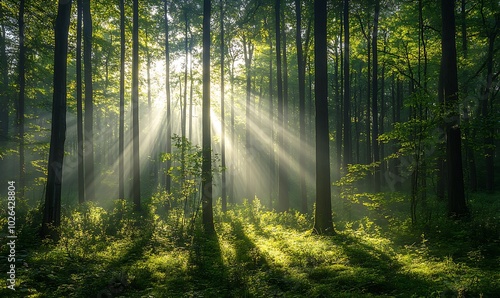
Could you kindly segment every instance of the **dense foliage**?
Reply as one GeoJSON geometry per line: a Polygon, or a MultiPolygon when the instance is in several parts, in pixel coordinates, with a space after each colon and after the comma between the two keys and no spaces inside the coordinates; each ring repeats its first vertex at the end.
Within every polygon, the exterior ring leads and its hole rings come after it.
{"type": "MultiPolygon", "coordinates": [[[[16,193],[0,191],[0,227],[8,227],[10,213],[16,216],[16,292],[0,288],[0,296],[37,297],[180,297],[355,297],[359,296],[436,297],[500,297],[498,265],[500,261],[499,193],[500,145],[500,2],[493,0],[358,0],[294,0],[74,1],[0,0],[0,185],[15,185],[16,193]]],[[[8,259],[7,232],[3,231],[0,260],[8,259]]],[[[0,269],[6,273],[10,262],[1,262],[0,269]]]]}

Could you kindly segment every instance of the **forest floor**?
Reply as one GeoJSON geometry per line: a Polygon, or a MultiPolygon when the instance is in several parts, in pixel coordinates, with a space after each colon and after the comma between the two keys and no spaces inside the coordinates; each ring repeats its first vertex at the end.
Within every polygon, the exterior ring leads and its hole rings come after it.
{"type": "MultiPolygon", "coordinates": [[[[61,236],[57,244],[47,241],[39,242],[35,232],[40,213],[33,210],[26,214],[27,221],[20,234],[16,255],[16,292],[4,287],[0,291],[0,297],[500,297],[500,202],[491,195],[479,194],[470,199],[472,214],[470,219],[454,221],[438,215],[424,223],[412,224],[403,213],[405,202],[400,202],[401,213],[395,211],[396,205],[391,207],[391,216],[380,210],[373,211],[371,216],[348,221],[335,218],[336,236],[318,236],[311,233],[312,217],[296,212],[278,213],[266,210],[258,201],[231,208],[228,212],[222,213],[218,204],[215,211],[216,236],[205,236],[199,227],[198,221],[193,222],[181,216],[182,210],[175,209],[165,212],[159,204],[150,203],[146,212],[135,214],[128,205],[117,201],[113,210],[107,211],[92,204],[86,204],[68,213],[61,228],[61,236]]],[[[2,244],[1,272],[7,272],[7,251],[2,244]]]]}

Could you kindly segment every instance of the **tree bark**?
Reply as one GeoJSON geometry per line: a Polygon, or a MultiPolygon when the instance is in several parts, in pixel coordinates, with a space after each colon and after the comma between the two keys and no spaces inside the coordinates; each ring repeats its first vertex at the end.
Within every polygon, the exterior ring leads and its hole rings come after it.
{"type": "Polygon", "coordinates": [[[454,5],[455,1],[451,0],[441,0],[442,10],[442,69],[441,67],[443,84],[445,106],[448,117],[445,120],[447,141],[446,146],[448,178],[448,213],[450,217],[457,218],[462,217],[469,214],[465,199],[462,163],[461,144],[461,136],[459,123],[458,102],[458,81],[456,55],[455,34],[455,22],[454,5]]]}
{"type": "Polygon", "coordinates": [[[207,234],[214,234],[215,230],[213,220],[213,208],[212,203],[213,199],[212,190],[212,176],[211,153],[211,131],[210,108],[210,29],[211,7],[211,0],[204,0],[203,17],[203,90],[203,98],[202,117],[203,121],[202,130],[202,150],[203,148],[202,157],[202,222],[204,229],[207,234]]]}
{"type": "Polygon", "coordinates": [[[83,127],[83,111],[82,76],[82,28],[83,0],[77,0],[77,24],[76,67],[76,75],[77,119],[77,128],[78,174],[78,195],[79,203],[83,203],[85,200],[85,187],[84,164],[84,150],[83,127]]]}
{"type": "Polygon", "coordinates": [[[273,55],[272,32],[272,24],[269,29],[269,111],[270,129],[269,136],[270,140],[269,157],[269,202],[269,208],[272,209],[272,203],[273,193],[275,182],[275,165],[274,142],[274,107],[273,96],[274,92],[273,87],[273,55]]]}
{"type": "Polygon", "coordinates": [[[9,85],[8,60],[6,48],[6,31],[5,26],[3,23],[3,8],[0,0],[0,20],[1,24],[0,39],[0,70],[1,74],[0,103],[0,144],[8,140],[9,126],[9,85]]]}
{"type": "Polygon", "coordinates": [[[253,120],[251,117],[252,110],[251,99],[251,64],[253,56],[254,46],[252,42],[247,39],[246,35],[243,35],[242,39],[244,55],[245,66],[246,82],[246,116],[245,143],[247,159],[246,174],[247,179],[246,184],[246,191],[247,199],[251,202],[254,198],[255,193],[251,184],[252,179],[251,172],[251,162],[255,157],[255,151],[253,147],[253,143],[251,139],[251,128],[253,120]]]}
{"type": "Polygon", "coordinates": [[[60,0],[58,6],[58,11],[55,26],[55,51],[54,55],[53,100],[52,112],[51,135],[48,166],[48,173],[41,236],[45,238],[49,236],[56,241],[58,237],[56,228],[60,226],[61,212],[61,197],[62,171],[64,155],[64,146],[66,134],[66,98],[67,100],[66,87],[67,56],[68,42],[68,36],[71,8],[72,1],[64,1],[60,0]]]}
{"type": "Polygon", "coordinates": [[[351,126],[350,97],[350,52],[349,45],[350,47],[349,16],[349,0],[344,0],[343,14],[344,20],[344,49],[343,53],[344,57],[343,64],[344,96],[343,107],[343,128],[344,150],[343,168],[344,172],[347,172],[347,165],[352,163],[352,149],[351,126]]]}
{"type": "Polygon", "coordinates": [[[283,155],[284,136],[283,107],[283,85],[281,63],[281,39],[280,24],[281,14],[280,12],[281,0],[275,0],[275,23],[276,45],[277,74],[278,108],[278,125],[279,127],[278,134],[278,203],[277,210],[280,212],[288,210],[288,186],[286,182],[286,176],[284,164],[285,163],[285,159],[283,155]]]}
{"type": "Polygon", "coordinates": [[[326,0],[315,0],[314,5],[314,29],[315,45],[314,49],[315,57],[315,75],[316,81],[315,85],[316,113],[316,202],[314,232],[320,234],[334,234],[332,219],[331,208],[331,192],[330,169],[329,140],[328,103],[327,96],[328,98],[327,53],[327,9],[326,0]]]}
{"type": "MultiPolygon", "coordinates": [[[[379,130],[378,123],[378,56],[378,51],[377,47],[378,37],[378,21],[379,17],[380,5],[379,0],[375,0],[375,6],[374,21],[372,39],[373,70],[372,81],[372,120],[372,143],[373,155],[372,162],[376,163],[380,161],[378,139],[379,130]]],[[[380,192],[380,186],[381,182],[380,175],[380,167],[374,167],[374,192],[380,192]]]]}
{"type": "Polygon", "coordinates": [[[297,55],[298,73],[299,95],[299,122],[300,138],[299,161],[300,168],[302,169],[300,175],[300,187],[301,209],[301,213],[307,213],[308,206],[305,171],[306,166],[305,161],[305,142],[306,144],[305,135],[305,63],[303,55],[302,44],[301,8],[301,4],[300,0],[295,0],[296,16],[296,39],[297,55]]]}
{"type": "Polygon", "coordinates": [[[84,75],[85,87],[84,91],[85,95],[85,110],[84,133],[84,137],[85,141],[84,145],[85,167],[85,189],[86,201],[91,201],[95,200],[95,184],[94,161],[93,125],[93,96],[92,73],[92,21],[90,7],[90,0],[83,0],[83,21],[84,55],[83,59],[84,67],[84,75]]]}
{"type": "MultiPolygon", "coordinates": [[[[281,13],[281,19],[282,25],[281,29],[282,39],[282,56],[283,72],[282,76],[283,82],[283,121],[279,124],[282,126],[284,135],[288,130],[289,125],[288,121],[289,116],[288,109],[289,102],[288,89],[289,91],[288,82],[288,66],[287,51],[286,28],[285,11],[286,5],[282,4],[287,2],[282,2],[281,13]]],[[[280,184],[282,184],[279,198],[278,211],[285,211],[289,209],[289,179],[288,175],[289,169],[288,163],[284,162],[280,166],[282,169],[282,174],[280,177],[280,184]]],[[[290,158],[287,138],[283,138],[280,154],[283,157],[282,162],[290,158]]]]}
{"type": "MultiPolygon", "coordinates": [[[[495,126],[493,117],[493,113],[489,111],[492,106],[491,92],[493,84],[493,66],[494,44],[497,33],[495,30],[494,33],[488,33],[488,45],[486,85],[482,98],[482,116],[485,122],[484,128],[486,131],[486,136],[484,141],[485,145],[485,149],[484,153],[486,161],[486,190],[490,192],[494,192],[494,167],[495,161],[494,157],[495,153],[495,146],[494,142],[495,126]]],[[[499,21],[500,18],[497,18],[497,25],[499,21]]]]}
{"type": "MultiPolygon", "coordinates": [[[[171,104],[170,81],[170,59],[169,36],[168,6],[167,0],[164,0],[164,13],[165,25],[164,29],[165,33],[165,59],[166,67],[165,71],[166,75],[166,88],[167,114],[166,140],[166,153],[169,154],[171,153],[171,136],[172,132],[171,109],[171,104]]],[[[167,193],[171,193],[171,178],[167,173],[166,178],[166,189],[167,193]]],[[[167,172],[171,166],[171,161],[167,159],[166,168],[167,172]]]]}
{"type": "Polygon", "coordinates": [[[138,22],[139,18],[138,7],[138,0],[133,0],[133,15],[132,54],[132,110],[133,150],[132,172],[133,172],[132,192],[134,208],[138,212],[141,208],[140,162],[139,153],[139,88],[138,90],[139,84],[139,37],[138,22]]]}
{"type": "Polygon", "coordinates": [[[225,137],[225,77],[225,63],[224,24],[224,5],[223,0],[220,0],[220,24],[221,28],[220,37],[220,47],[221,73],[220,77],[221,99],[220,97],[221,103],[221,165],[223,170],[221,174],[221,183],[222,211],[226,213],[227,207],[226,177],[226,170],[225,172],[226,162],[225,137]]]}
{"type": "Polygon", "coordinates": [[[125,175],[124,170],[124,121],[125,108],[124,110],[125,102],[125,36],[125,13],[124,0],[120,0],[120,65],[120,89],[119,93],[120,98],[119,107],[119,174],[119,199],[125,199],[125,186],[124,179],[125,175]]]}
{"type": "Polygon", "coordinates": [[[19,75],[18,79],[19,87],[19,97],[17,115],[17,119],[19,143],[19,187],[17,187],[19,196],[24,197],[25,177],[25,143],[25,93],[26,82],[25,73],[26,56],[25,37],[25,20],[24,22],[25,0],[20,0],[18,24],[19,28],[19,65],[18,63],[19,75]]]}

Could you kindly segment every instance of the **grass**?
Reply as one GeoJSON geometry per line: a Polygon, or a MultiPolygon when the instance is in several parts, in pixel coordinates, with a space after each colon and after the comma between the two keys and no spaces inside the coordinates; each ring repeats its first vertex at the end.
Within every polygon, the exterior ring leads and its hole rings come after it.
{"type": "MultiPolygon", "coordinates": [[[[19,249],[22,260],[17,260],[16,293],[3,287],[0,291],[1,297],[500,297],[500,244],[497,201],[490,195],[477,195],[471,201],[473,215],[471,219],[459,222],[436,216],[431,222],[413,225],[403,217],[380,213],[350,221],[336,220],[337,235],[333,236],[319,236],[311,233],[312,217],[296,212],[277,213],[266,209],[257,201],[239,206],[233,206],[225,215],[218,204],[215,209],[216,236],[206,236],[197,221],[183,220],[176,209],[165,212],[150,202],[148,210],[142,213],[134,213],[128,205],[118,201],[112,210],[107,211],[92,204],[83,205],[68,213],[61,228],[61,239],[58,243],[40,242],[34,234],[37,213],[33,212],[21,230],[19,249]],[[377,224],[376,216],[385,218],[386,225],[377,224]]],[[[8,271],[4,260],[0,265],[2,272],[8,271]]],[[[1,256],[7,256],[4,248],[1,256]]]]}

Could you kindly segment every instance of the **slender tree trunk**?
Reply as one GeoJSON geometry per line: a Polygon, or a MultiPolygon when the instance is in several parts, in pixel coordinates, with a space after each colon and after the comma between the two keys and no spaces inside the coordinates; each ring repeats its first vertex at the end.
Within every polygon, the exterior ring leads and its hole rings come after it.
{"type": "Polygon", "coordinates": [[[461,21],[462,45],[462,49],[464,56],[464,58],[467,58],[467,41],[466,12],[466,0],[461,0],[461,21]]]}
{"type": "Polygon", "coordinates": [[[231,163],[230,182],[231,180],[230,186],[230,190],[229,197],[230,203],[235,203],[235,193],[234,191],[236,163],[237,157],[236,150],[237,152],[237,141],[235,137],[235,126],[234,93],[234,57],[231,61],[230,70],[230,77],[231,97],[230,95],[231,107],[230,115],[231,139],[233,144],[233,148],[231,151],[231,163]]]}
{"type": "Polygon", "coordinates": [[[281,44],[280,23],[281,16],[280,12],[281,0],[275,0],[275,23],[276,45],[277,75],[278,101],[278,124],[279,128],[278,133],[278,203],[277,210],[280,212],[288,210],[288,186],[286,182],[286,176],[284,164],[285,163],[285,159],[283,155],[284,137],[283,106],[283,85],[281,65],[281,44]]]}
{"type": "MultiPolygon", "coordinates": [[[[358,75],[351,75],[350,79],[352,84],[350,85],[355,85],[359,87],[355,89],[354,94],[354,99],[353,116],[355,120],[354,129],[355,131],[354,136],[355,150],[356,154],[355,163],[358,164],[362,161],[360,161],[361,156],[360,151],[361,136],[360,132],[361,128],[361,120],[362,116],[361,105],[362,96],[363,94],[361,88],[361,84],[362,68],[360,63],[358,75]],[[358,95],[355,94],[357,90],[358,95]]],[[[353,161],[354,163],[354,158],[353,161]]]]}
{"type": "Polygon", "coordinates": [[[148,122],[148,126],[150,126],[151,122],[152,101],[151,94],[151,76],[150,72],[151,64],[151,59],[149,50],[148,39],[148,31],[146,26],[145,31],[145,40],[146,64],[146,73],[147,93],[148,113],[149,117],[148,122]]]}
{"type": "Polygon", "coordinates": [[[305,173],[304,169],[306,168],[305,159],[305,150],[304,146],[306,142],[305,137],[305,62],[303,56],[301,30],[302,32],[301,19],[301,4],[300,0],[295,0],[296,16],[296,40],[297,54],[299,89],[299,121],[300,139],[299,162],[301,170],[300,179],[301,212],[307,213],[308,205],[305,173]]]}
{"type": "Polygon", "coordinates": [[[137,211],[141,209],[140,161],[139,154],[139,76],[139,28],[138,0],[133,0],[133,18],[132,47],[132,115],[133,151],[132,170],[133,174],[132,191],[134,207],[137,211]]]}
{"type": "Polygon", "coordinates": [[[269,134],[270,138],[269,159],[269,203],[269,208],[272,209],[272,203],[273,193],[275,182],[275,165],[274,142],[274,110],[273,93],[274,95],[273,86],[273,54],[272,31],[272,25],[270,25],[269,32],[269,94],[269,110],[270,130],[269,134]]]}
{"type": "Polygon", "coordinates": [[[202,221],[205,232],[209,234],[214,234],[215,230],[213,221],[212,190],[212,176],[211,153],[211,131],[210,108],[210,29],[211,7],[211,0],[204,0],[203,17],[203,104],[202,115],[203,119],[202,132],[203,137],[202,142],[203,153],[202,154],[202,221]]]}
{"type": "Polygon", "coordinates": [[[220,37],[220,42],[221,76],[220,74],[221,102],[221,165],[223,169],[222,174],[221,180],[222,186],[221,184],[222,192],[221,190],[222,202],[222,211],[226,213],[227,207],[226,180],[226,173],[225,168],[226,166],[225,137],[225,78],[224,74],[225,62],[224,25],[224,5],[223,0],[220,0],[220,24],[221,28],[220,37]]]}
{"type": "Polygon", "coordinates": [[[18,62],[19,76],[19,98],[17,114],[17,119],[19,142],[19,164],[20,168],[19,177],[18,194],[20,197],[24,197],[25,180],[25,142],[25,130],[24,126],[25,122],[25,89],[26,85],[25,72],[26,57],[25,36],[24,32],[25,26],[24,20],[25,0],[20,0],[18,24],[19,28],[19,58],[18,62]]]}
{"type": "Polygon", "coordinates": [[[458,84],[456,54],[455,35],[455,24],[454,5],[455,1],[451,0],[441,0],[442,10],[442,66],[441,70],[443,73],[442,77],[443,81],[444,98],[447,111],[450,116],[446,121],[446,130],[447,142],[446,146],[447,158],[448,182],[448,212],[450,217],[461,217],[468,214],[468,210],[465,199],[462,163],[461,144],[461,136],[459,123],[458,102],[458,84]]]}
{"type": "Polygon", "coordinates": [[[343,14],[344,18],[344,49],[343,53],[344,57],[343,64],[344,96],[343,107],[343,129],[344,149],[343,170],[347,173],[347,165],[352,163],[352,149],[351,126],[351,120],[350,103],[351,99],[350,92],[350,52],[349,45],[350,47],[349,16],[349,0],[344,0],[343,14]]]}
{"type": "Polygon", "coordinates": [[[58,6],[58,11],[55,26],[55,41],[53,90],[52,122],[51,127],[51,135],[49,155],[47,184],[45,196],[45,200],[41,236],[45,237],[49,236],[53,239],[59,239],[56,228],[60,226],[61,212],[61,197],[62,171],[64,155],[64,145],[66,134],[66,98],[67,100],[66,87],[67,56],[68,42],[68,36],[71,8],[72,1],[64,1],[60,0],[58,6]]]}
{"type": "MultiPolygon", "coordinates": [[[[186,134],[187,112],[187,91],[188,69],[188,55],[189,51],[188,42],[188,27],[189,29],[188,21],[187,10],[186,8],[184,12],[185,26],[185,41],[184,45],[185,55],[184,76],[183,109],[181,124],[182,130],[182,138],[186,138],[186,134]]],[[[184,160],[184,154],[183,152],[182,156],[182,160],[184,160]]]]}
{"type": "Polygon", "coordinates": [[[9,126],[9,80],[8,63],[8,59],[6,49],[6,31],[5,26],[3,22],[4,17],[3,8],[0,0],[0,23],[0,44],[0,70],[1,74],[0,97],[0,144],[8,140],[9,126]]]}
{"type": "Polygon", "coordinates": [[[314,49],[315,57],[315,79],[316,119],[316,202],[314,232],[320,234],[334,234],[332,219],[331,208],[331,192],[330,169],[329,142],[328,98],[327,50],[327,9],[326,0],[315,0],[314,5],[314,27],[315,45],[314,49]]]}
{"type": "MultiPolygon", "coordinates": [[[[378,123],[378,56],[378,50],[377,46],[378,38],[378,21],[379,17],[380,5],[379,0],[375,0],[375,7],[374,22],[372,38],[372,51],[373,57],[372,94],[373,95],[372,102],[372,115],[373,113],[372,122],[373,122],[372,129],[372,139],[373,157],[372,162],[376,163],[380,161],[378,138],[379,130],[378,123]]],[[[374,192],[380,192],[380,186],[381,182],[380,175],[380,167],[376,167],[374,170],[374,192]]]]}
{"type": "Polygon", "coordinates": [[[339,13],[339,32],[338,34],[339,38],[339,42],[335,48],[335,102],[337,103],[336,124],[336,139],[337,169],[338,173],[334,174],[333,179],[338,181],[342,176],[343,166],[342,158],[343,148],[342,146],[343,140],[343,110],[344,112],[343,93],[344,76],[343,69],[343,43],[343,9],[339,13]]]}
{"type": "Polygon", "coordinates": [[[83,4],[83,0],[77,0],[77,40],[76,53],[76,69],[77,113],[77,124],[78,170],[78,195],[79,203],[83,203],[85,200],[85,187],[84,164],[84,150],[83,127],[83,107],[82,84],[82,52],[81,48],[82,44],[82,24],[83,4]]]}
{"type": "MultiPolygon", "coordinates": [[[[288,65],[287,52],[286,25],[285,14],[286,4],[285,6],[282,1],[281,14],[281,18],[282,26],[281,28],[283,56],[282,54],[283,72],[282,76],[283,82],[283,119],[282,126],[284,133],[288,132],[289,122],[288,108],[289,102],[288,89],[289,91],[288,82],[288,65]]],[[[285,211],[289,209],[289,178],[288,176],[289,168],[286,162],[283,162],[282,167],[282,175],[279,182],[283,184],[282,188],[286,190],[286,196],[280,192],[280,201],[281,205],[278,205],[279,211],[285,211]]],[[[288,141],[287,138],[283,138],[282,149],[280,155],[284,158],[282,161],[289,159],[288,141]]]]}
{"type": "Polygon", "coordinates": [[[246,82],[246,134],[246,149],[247,161],[246,172],[247,182],[246,189],[247,199],[251,201],[254,197],[255,193],[251,184],[252,179],[250,167],[251,166],[251,162],[254,158],[255,151],[252,144],[251,135],[251,128],[253,120],[251,118],[252,109],[251,104],[251,64],[253,53],[254,46],[252,42],[248,40],[244,34],[242,38],[245,64],[246,82]]]}
{"type": "Polygon", "coordinates": [[[119,124],[119,188],[119,199],[125,199],[124,166],[124,134],[125,94],[125,13],[124,0],[120,0],[120,92],[120,100],[119,107],[120,105],[119,124]]]}
{"type": "Polygon", "coordinates": [[[85,144],[84,142],[85,165],[85,189],[86,201],[91,201],[95,200],[94,152],[93,133],[93,98],[92,75],[92,22],[90,8],[90,0],[83,0],[83,21],[84,55],[83,59],[84,64],[85,98],[85,111],[84,132],[85,144]]]}
{"type": "MultiPolygon", "coordinates": [[[[165,35],[165,53],[166,67],[165,71],[166,75],[166,90],[167,112],[167,116],[166,139],[166,153],[169,154],[171,153],[171,132],[172,128],[171,113],[171,105],[170,82],[170,61],[169,38],[169,32],[168,9],[168,5],[167,0],[164,0],[164,9],[165,29],[164,27],[165,35]]],[[[167,193],[171,193],[171,180],[170,175],[166,174],[166,189],[167,193]]],[[[166,167],[167,172],[171,166],[171,161],[167,160],[166,167]]]]}
{"type": "MultiPolygon", "coordinates": [[[[385,60],[382,64],[381,82],[380,103],[380,110],[379,131],[379,135],[384,134],[385,130],[384,124],[385,122],[386,113],[385,90],[385,60]]],[[[387,162],[385,158],[385,144],[379,144],[381,162],[380,171],[380,178],[379,180],[382,186],[383,179],[387,170],[387,162]]]]}
{"type": "Polygon", "coordinates": [[[190,60],[189,65],[189,69],[190,75],[189,73],[190,81],[190,87],[189,108],[189,129],[188,133],[189,139],[191,142],[193,141],[192,136],[193,127],[192,123],[193,117],[193,90],[194,92],[193,84],[194,80],[193,73],[193,56],[192,52],[193,48],[193,36],[194,35],[190,34],[189,52],[190,60]]]}
{"type": "MultiPolygon", "coordinates": [[[[494,142],[495,126],[493,117],[493,113],[489,111],[490,107],[488,106],[492,106],[491,91],[493,84],[493,66],[494,44],[497,32],[492,34],[490,33],[488,37],[488,45],[487,68],[487,77],[486,86],[483,93],[482,100],[482,116],[485,122],[486,137],[484,141],[485,145],[486,173],[486,190],[490,192],[494,192],[494,167],[495,161],[494,157],[495,153],[495,146],[494,142]]],[[[500,18],[496,21],[500,20],[500,18]]]]}

